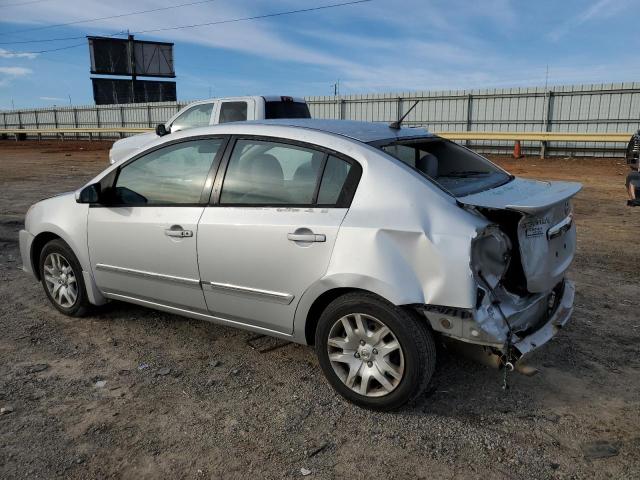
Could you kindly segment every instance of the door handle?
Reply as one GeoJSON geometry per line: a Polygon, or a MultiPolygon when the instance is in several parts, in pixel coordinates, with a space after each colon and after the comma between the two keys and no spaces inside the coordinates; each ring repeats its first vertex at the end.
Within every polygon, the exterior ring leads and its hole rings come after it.
{"type": "Polygon", "coordinates": [[[307,234],[292,233],[288,233],[287,236],[288,240],[298,242],[326,242],[326,236],[323,234],[315,234],[311,233],[307,234]]]}
{"type": "Polygon", "coordinates": [[[181,226],[177,225],[175,225],[168,229],[165,229],[165,235],[172,237],[182,238],[193,237],[193,231],[189,230],[184,230],[181,226]]]}

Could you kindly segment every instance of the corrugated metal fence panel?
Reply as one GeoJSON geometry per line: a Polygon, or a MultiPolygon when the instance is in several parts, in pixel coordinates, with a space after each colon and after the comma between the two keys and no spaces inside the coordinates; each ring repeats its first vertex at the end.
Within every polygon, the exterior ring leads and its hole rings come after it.
{"type": "MultiPolygon", "coordinates": [[[[542,87],[524,88],[444,91],[396,92],[339,96],[314,96],[306,98],[312,117],[317,118],[390,122],[396,120],[418,100],[416,107],[405,119],[405,125],[425,127],[432,131],[514,131],[528,132],[541,131],[586,133],[633,132],[640,126],[640,82],[612,84],[557,86],[546,90],[542,87]]],[[[59,107],[0,112],[0,127],[8,128],[67,127],[152,127],[167,120],[189,102],[164,102],[122,105],[59,107]]],[[[620,144],[598,144],[594,142],[549,142],[550,154],[557,155],[585,154],[606,156],[621,155],[625,146],[620,144]]],[[[512,151],[513,142],[484,140],[464,143],[482,152],[505,153],[512,151]]],[[[522,142],[526,151],[539,151],[541,142],[522,142]]]]}

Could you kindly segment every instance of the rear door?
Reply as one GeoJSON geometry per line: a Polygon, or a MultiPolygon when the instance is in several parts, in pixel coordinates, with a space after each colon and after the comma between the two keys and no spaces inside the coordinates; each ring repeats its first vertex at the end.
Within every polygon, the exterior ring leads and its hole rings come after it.
{"type": "Polygon", "coordinates": [[[238,138],[223,160],[213,193],[214,204],[206,208],[198,228],[198,261],[207,307],[212,314],[230,320],[248,324],[283,333],[291,333],[296,306],[303,292],[326,272],[339,227],[348,209],[361,173],[361,167],[352,160],[332,155],[316,147],[273,139],[238,138]]]}

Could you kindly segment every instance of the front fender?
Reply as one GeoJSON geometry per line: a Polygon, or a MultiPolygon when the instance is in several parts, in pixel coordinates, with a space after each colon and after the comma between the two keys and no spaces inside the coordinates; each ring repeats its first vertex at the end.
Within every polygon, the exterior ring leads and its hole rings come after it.
{"type": "MultiPolygon", "coordinates": [[[[36,240],[40,234],[49,233],[56,235],[69,245],[80,263],[89,299],[93,303],[97,305],[107,302],[97,287],[91,273],[87,236],[88,204],[80,204],[75,201],[75,192],[70,192],[65,194],[50,198],[37,203],[29,211],[25,220],[25,228],[36,240]]],[[[28,258],[32,258],[31,250],[28,258]]],[[[34,242],[30,242],[31,249],[34,242]]]]}

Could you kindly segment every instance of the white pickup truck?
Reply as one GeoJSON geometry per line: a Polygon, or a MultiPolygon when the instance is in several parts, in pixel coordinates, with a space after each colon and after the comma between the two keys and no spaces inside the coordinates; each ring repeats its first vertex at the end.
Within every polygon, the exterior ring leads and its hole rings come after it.
{"type": "Polygon", "coordinates": [[[230,97],[204,100],[192,103],[186,106],[178,112],[165,123],[157,126],[156,131],[132,136],[121,139],[114,143],[109,153],[109,160],[112,164],[138,151],[159,137],[185,129],[230,122],[240,121],[285,118],[311,118],[305,99],[287,96],[245,96],[243,97],[230,97]]]}

